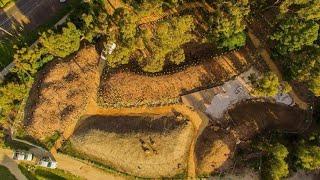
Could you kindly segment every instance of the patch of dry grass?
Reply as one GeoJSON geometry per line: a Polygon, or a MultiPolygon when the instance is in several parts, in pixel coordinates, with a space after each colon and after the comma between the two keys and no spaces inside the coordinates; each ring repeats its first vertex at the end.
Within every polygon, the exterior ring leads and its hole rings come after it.
{"type": "Polygon", "coordinates": [[[78,121],[79,117],[83,114],[90,99],[95,98],[99,82],[98,62],[99,56],[94,47],[90,46],[79,51],[77,55],[72,59],[58,60],[48,64],[39,74],[30,93],[26,107],[25,122],[28,134],[38,139],[43,139],[55,133],[55,131],[63,132],[64,129],[78,121]]]}
{"type": "Polygon", "coordinates": [[[183,173],[186,169],[189,150],[193,135],[193,127],[191,123],[183,117],[176,118],[174,115],[168,116],[139,117],[135,116],[111,117],[97,116],[89,117],[78,129],[71,139],[71,143],[76,150],[87,155],[92,159],[106,165],[111,166],[118,170],[137,176],[144,177],[158,178],[163,177],[171,177],[177,174],[183,173]]]}

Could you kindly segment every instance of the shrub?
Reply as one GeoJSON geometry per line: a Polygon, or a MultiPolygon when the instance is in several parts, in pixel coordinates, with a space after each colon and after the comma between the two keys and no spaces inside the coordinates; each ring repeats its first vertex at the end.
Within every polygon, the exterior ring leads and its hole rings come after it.
{"type": "Polygon", "coordinates": [[[298,160],[297,160],[296,164],[300,167],[306,170],[314,170],[320,167],[320,147],[316,146],[301,145],[300,147],[299,145],[296,155],[298,160]]]}

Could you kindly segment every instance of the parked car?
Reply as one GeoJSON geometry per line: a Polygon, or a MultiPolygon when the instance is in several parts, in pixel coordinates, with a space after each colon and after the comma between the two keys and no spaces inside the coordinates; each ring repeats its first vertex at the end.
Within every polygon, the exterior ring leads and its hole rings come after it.
{"type": "Polygon", "coordinates": [[[53,160],[49,157],[43,157],[43,158],[39,160],[38,165],[44,167],[55,169],[57,166],[57,162],[53,160]]]}
{"type": "Polygon", "coordinates": [[[15,152],[14,150],[13,156],[12,158],[16,160],[20,160],[31,161],[33,160],[33,154],[27,151],[20,150],[16,150],[15,152]]]}

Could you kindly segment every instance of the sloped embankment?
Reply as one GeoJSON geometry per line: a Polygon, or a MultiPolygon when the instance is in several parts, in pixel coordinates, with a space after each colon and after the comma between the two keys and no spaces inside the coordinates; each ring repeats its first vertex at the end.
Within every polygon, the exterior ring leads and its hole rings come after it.
{"type": "MultiPolygon", "coordinates": [[[[102,76],[98,94],[100,105],[108,107],[128,107],[140,105],[159,105],[176,103],[182,94],[211,86],[219,85],[234,76],[244,71],[253,64],[255,58],[251,56],[250,47],[248,46],[238,51],[233,51],[217,57],[205,57],[199,64],[187,67],[181,71],[157,76],[149,76],[132,72],[124,71],[123,70],[111,73],[107,68],[102,76]]],[[[187,55],[195,59],[196,55],[187,55]]]]}
{"type": "Polygon", "coordinates": [[[224,166],[226,162],[233,154],[237,143],[240,143],[249,139],[252,138],[263,130],[272,129],[276,129],[284,131],[299,132],[305,130],[306,126],[304,121],[306,117],[306,112],[302,110],[284,105],[265,102],[252,102],[250,101],[239,104],[228,112],[231,118],[231,122],[223,127],[213,124],[213,123],[206,128],[198,140],[196,146],[197,165],[198,163],[197,172],[199,174],[208,174],[224,166]]]}
{"type": "Polygon", "coordinates": [[[170,177],[186,172],[190,145],[194,134],[192,123],[181,115],[168,114],[161,116],[92,116],[87,118],[74,133],[70,140],[73,148],[77,151],[89,157],[94,160],[123,172],[133,175],[143,177],[157,178],[164,177],[170,177]]]}
{"type": "Polygon", "coordinates": [[[94,47],[90,46],[79,51],[75,57],[62,60],[57,60],[50,63],[39,73],[29,96],[25,112],[25,123],[28,134],[38,139],[43,139],[52,135],[56,131],[62,132],[66,127],[71,126],[77,122],[80,117],[86,111],[86,107],[90,99],[96,98],[96,94],[99,83],[99,77],[98,66],[99,56],[94,47]]]}

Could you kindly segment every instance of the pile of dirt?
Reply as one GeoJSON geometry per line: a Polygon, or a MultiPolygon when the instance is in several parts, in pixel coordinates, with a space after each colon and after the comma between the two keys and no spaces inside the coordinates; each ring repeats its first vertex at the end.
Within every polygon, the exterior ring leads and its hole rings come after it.
{"type": "MultiPolygon", "coordinates": [[[[159,76],[149,76],[123,70],[113,73],[106,71],[101,79],[99,94],[99,101],[101,105],[109,107],[127,107],[139,105],[154,105],[169,104],[177,102],[182,94],[185,94],[197,90],[206,88],[212,86],[220,85],[225,81],[239,74],[251,65],[254,60],[250,53],[250,47],[247,46],[239,51],[230,52],[218,57],[212,57],[205,60],[199,64],[190,66],[179,72],[173,73],[169,73],[159,76]]],[[[187,54],[187,56],[193,57],[194,55],[187,54]]]]}
{"type": "Polygon", "coordinates": [[[294,107],[290,107],[285,105],[266,102],[257,102],[247,101],[249,102],[244,102],[236,106],[232,109],[228,111],[230,118],[229,123],[222,126],[213,121],[204,131],[198,139],[196,146],[196,152],[198,168],[197,171],[198,174],[209,174],[212,172],[222,168],[227,168],[228,164],[227,160],[231,158],[235,150],[236,145],[245,142],[264,130],[273,129],[278,129],[283,131],[298,132],[305,130],[307,124],[305,122],[306,116],[306,112],[294,107]]]}
{"type": "Polygon", "coordinates": [[[193,135],[193,127],[191,122],[181,115],[170,115],[161,116],[100,116],[91,116],[83,121],[70,140],[74,148],[81,153],[87,155],[91,159],[132,175],[143,177],[157,178],[164,177],[171,177],[185,172],[187,168],[187,163],[189,150],[193,135]]]}
{"type": "Polygon", "coordinates": [[[36,138],[41,140],[52,135],[56,131],[63,132],[64,129],[78,121],[79,117],[85,112],[86,106],[90,99],[96,98],[97,89],[99,84],[99,79],[98,64],[99,56],[93,46],[89,46],[79,51],[75,57],[63,60],[57,60],[47,64],[45,68],[39,73],[36,81],[30,93],[25,112],[25,124],[27,133],[36,138]]]}

